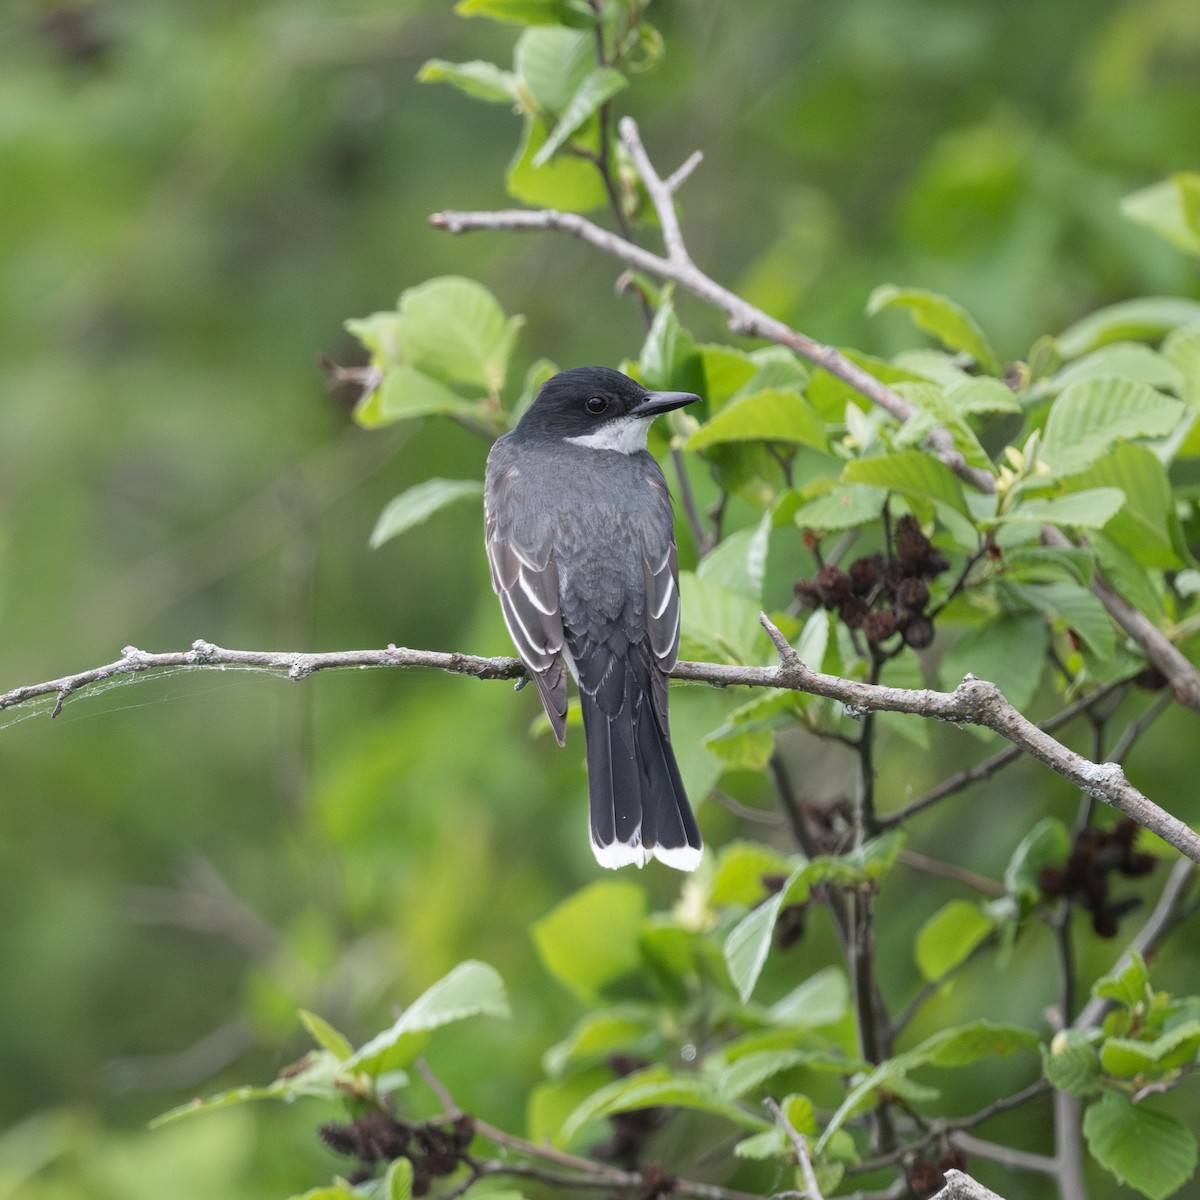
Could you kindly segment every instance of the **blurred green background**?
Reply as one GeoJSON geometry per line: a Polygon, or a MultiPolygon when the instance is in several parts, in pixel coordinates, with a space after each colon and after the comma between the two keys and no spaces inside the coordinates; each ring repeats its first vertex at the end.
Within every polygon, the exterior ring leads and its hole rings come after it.
{"type": "MultiPolygon", "coordinates": [[[[426,58],[509,60],[515,32],[421,0],[132,0],[70,4],[11,0],[0,13],[0,691],[115,659],[122,648],[181,649],[197,637],[245,648],[329,649],[396,644],[493,654],[510,652],[487,582],[478,511],[462,505],[374,553],[366,545],[377,511],[397,491],[428,476],[479,477],[487,446],[444,421],[364,433],[349,421],[352,394],[326,390],[316,357],[357,361],[342,320],[392,306],[399,291],[440,273],[473,275],[525,317],[514,377],[536,358],[614,364],[637,351],[644,330],[634,304],[613,294],[614,265],[567,239],[436,233],[424,220],[436,208],[499,207],[519,122],[510,113],[413,80],[426,58]]],[[[146,1119],[197,1092],[270,1076],[305,1047],[293,1010],[314,1008],[360,1039],[463,956],[496,964],[519,1003],[511,1026],[463,1026],[464,1055],[437,1061],[462,1102],[516,1130],[541,1049],[568,1027],[573,1011],[537,963],[525,926],[596,873],[584,836],[582,748],[529,737],[535,699],[467,679],[391,671],[318,677],[298,686],[256,674],[207,673],[158,679],[72,700],[52,724],[46,711],[0,716],[0,1129],[0,1197],[277,1197],[327,1179],[334,1161],[311,1136],[312,1114],[244,1108],[147,1134],[146,1119]]],[[[1188,261],[1117,213],[1120,196],[1196,162],[1200,82],[1200,10],[1194,0],[846,0],[658,0],[649,15],[666,36],[666,61],[620,98],[664,169],[699,146],[707,158],[682,195],[692,254],[716,277],[815,337],[886,354],[911,337],[904,321],[863,317],[866,294],[884,280],[941,289],[974,311],[1007,358],[1099,304],[1146,292],[1200,294],[1188,261]]],[[[982,869],[998,870],[1035,813],[1073,803],[1068,788],[1032,767],[1012,779],[1013,806],[924,822],[922,846],[966,845],[982,869]]],[[[1131,764],[1144,790],[1164,801],[1192,790],[1192,717],[1165,720],[1131,764]]],[[[912,931],[943,893],[889,931],[883,953],[907,962],[912,931]]],[[[969,974],[955,1002],[986,1009],[989,972],[969,974]]],[[[701,336],[718,335],[718,319],[685,299],[680,316],[701,336]]],[[[642,879],[659,904],[673,901],[679,880],[652,870],[642,879]]],[[[941,767],[899,761],[889,772],[918,788],[941,767]]],[[[839,775],[836,762],[812,767],[811,788],[839,775]]],[[[1031,1019],[1054,993],[1032,982],[1031,1019]]],[[[951,764],[973,753],[961,736],[945,749],[951,764]]],[[[731,819],[704,813],[718,839],[731,819]]]]}

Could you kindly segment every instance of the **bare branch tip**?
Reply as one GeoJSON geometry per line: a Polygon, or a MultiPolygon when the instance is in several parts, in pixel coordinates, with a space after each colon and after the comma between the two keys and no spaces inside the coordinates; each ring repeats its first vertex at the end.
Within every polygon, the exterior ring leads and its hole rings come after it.
{"type": "Polygon", "coordinates": [[[778,654],[782,666],[786,668],[794,668],[802,665],[794,648],[785,636],[764,612],[760,612],[759,617],[760,622],[770,638],[778,654]]]}

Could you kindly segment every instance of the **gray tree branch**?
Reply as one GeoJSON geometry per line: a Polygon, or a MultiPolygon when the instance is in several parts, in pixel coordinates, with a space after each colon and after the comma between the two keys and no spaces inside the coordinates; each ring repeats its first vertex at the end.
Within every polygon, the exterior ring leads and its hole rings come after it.
{"type": "MultiPolygon", "coordinates": [[[[852,718],[876,711],[900,712],[955,724],[976,724],[993,730],[1077,786],[1117,809],[1162,838],[1194,862],[1200,862],[1200,836],[1129,783],[1120,764],[1090,762],[1020,715],[994,684],[968,675],[953,692],[888,687],[824,674],[805,667],[780,631],[763,615],[762,620],[781,658],[778,666],[756,666],[680,661],[671,673],[675,679],[720,686],[779,687],[840,701],[852,718]]],[[[199,639],[189,650],[149,654],[130,645],[116,661],[92,669],[0,693],[0,713],[53,695],[52,717],[58,714],[65,699],[77,692],[118,678],[179,669],[259,669],[300,681],[320,671],[335,669],[400,668],[436,669],[483,679],[524,680],[526,671],[520,660],[502,657],[492,658],[390,646],[384,649],[308,653],[225,649],[199,639]]]]}

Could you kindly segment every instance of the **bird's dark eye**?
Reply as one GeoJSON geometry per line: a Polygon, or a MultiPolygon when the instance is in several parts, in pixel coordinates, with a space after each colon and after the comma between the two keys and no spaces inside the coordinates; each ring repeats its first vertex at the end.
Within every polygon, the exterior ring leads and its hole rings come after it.
{"type": "Polygon", "coordinates": [[[605,397],[596,395],[589,397],[585,403],[586,410],[593,415],[598,415],[604,412],[608,407],[609,402],[605,397]]]}

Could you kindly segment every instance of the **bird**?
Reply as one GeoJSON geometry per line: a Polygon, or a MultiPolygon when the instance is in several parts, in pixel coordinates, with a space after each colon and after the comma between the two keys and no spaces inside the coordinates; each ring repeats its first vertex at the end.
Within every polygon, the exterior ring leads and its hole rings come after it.
{"type": "Polygon", "coordinates": [[[586,745],[591,849],[601,867],[644,866],[652,857],[678,870],[693,871],[702,859],[702,841],[671,746],[668,704],[668,674],[676,662],[680,635],[680,594],[671,496],[661,468],[646,448],[650,425],[658,415],[700,400],[694,393],[649,390],[614,368],[591,366],[565,370],[546,381],[512,430],[496,440],[488,456],[484,493],[485,539],[491,577],[509,634],[534,683],[559,745],[565,745],[568,671],[578,686],[586,745]]]}

